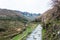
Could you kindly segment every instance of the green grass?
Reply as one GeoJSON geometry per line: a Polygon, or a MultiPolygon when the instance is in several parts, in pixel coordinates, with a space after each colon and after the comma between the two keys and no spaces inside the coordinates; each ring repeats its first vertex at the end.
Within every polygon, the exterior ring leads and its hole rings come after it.
{"type": "Polygon", "coordinates": [[[42,31],[42,39],[44,40],[46,30],[44,28],[42,31]]]}
{"type": "Polygon", "coordinates": [[[26,39],[27,35],[33,31],[35,29],[36,25],[35,23],[34,27],[28,26],[25,31],[21,34],[18,35],[12,38],[14,39],[11,40],[19,40],[26,39]]]}

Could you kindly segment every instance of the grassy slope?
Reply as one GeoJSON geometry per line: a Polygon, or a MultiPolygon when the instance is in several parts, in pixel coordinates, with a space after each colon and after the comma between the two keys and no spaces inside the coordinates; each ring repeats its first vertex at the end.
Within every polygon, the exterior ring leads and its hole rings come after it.
{"type": "Polygon", "coordinates": [[[28,34],[32,32],[35,28],[37,25],[38,24],[32,24],[34,25],[29,25],[23,33],[18,35],[12,38],[14,39],[11,40],[25,40],[28,34]]]}

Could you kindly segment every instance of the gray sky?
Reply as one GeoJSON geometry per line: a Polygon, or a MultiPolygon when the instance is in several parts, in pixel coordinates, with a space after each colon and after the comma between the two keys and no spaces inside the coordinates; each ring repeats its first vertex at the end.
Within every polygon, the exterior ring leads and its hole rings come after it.
{"type": "Polygon", "coordinates": [[[42,13],[46,11],[46,10],[50,8],[49,3],[51,1],[47,0],[0,0],[0,8],[9,9],[22,11],[26,11],[32,13],[42,13]]]}

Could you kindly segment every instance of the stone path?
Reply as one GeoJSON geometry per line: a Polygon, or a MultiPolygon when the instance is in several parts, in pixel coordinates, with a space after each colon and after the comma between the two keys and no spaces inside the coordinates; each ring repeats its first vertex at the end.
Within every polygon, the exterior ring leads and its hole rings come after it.
{"type": "Polygon", "coordinates": [[[33,32],[28,36],[26,40],[42,40],[42,28],[40,24],[39,24],[33,32]]]}

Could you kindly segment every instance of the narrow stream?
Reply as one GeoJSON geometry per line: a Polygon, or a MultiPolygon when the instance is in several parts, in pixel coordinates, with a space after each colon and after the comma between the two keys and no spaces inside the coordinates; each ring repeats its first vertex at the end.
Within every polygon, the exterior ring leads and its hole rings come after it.
{"type": "Polygon", "coordinates": [[[26,40],[42,40],[42,28],[40,24],[39,24],[33,32],[28,36],[26,40]]]}

